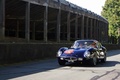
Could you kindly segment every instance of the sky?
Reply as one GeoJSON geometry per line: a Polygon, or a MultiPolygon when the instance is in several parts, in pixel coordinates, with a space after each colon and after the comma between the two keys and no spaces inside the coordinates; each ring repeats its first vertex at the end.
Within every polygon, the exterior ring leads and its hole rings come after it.
{"type": "Polygon", "coordinates": [[[103,6],[104,6],[106,0],[65,0],[68,1],[79,6],[83,8],[85,8],[99,15],[101,15],[102,7],[103,6]]]}

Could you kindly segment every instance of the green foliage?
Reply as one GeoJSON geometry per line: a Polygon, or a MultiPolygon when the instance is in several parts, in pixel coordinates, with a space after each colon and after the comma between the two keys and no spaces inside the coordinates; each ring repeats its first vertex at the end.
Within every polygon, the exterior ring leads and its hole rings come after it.
{"type": "Polygon", "coordinates": [[[118,30],[120,27],[120,0],[106,0],[105,5],[103,7],[103,11],[102,9],[101,15],[107,19],[109,23],[109,36],[115,37],[117,39],[120,35],[118,32],[118,30]]]}

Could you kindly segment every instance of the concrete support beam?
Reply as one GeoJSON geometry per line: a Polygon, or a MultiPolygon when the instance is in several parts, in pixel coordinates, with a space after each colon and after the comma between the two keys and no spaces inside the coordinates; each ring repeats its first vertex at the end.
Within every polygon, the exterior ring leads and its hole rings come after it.
{"type": "Polygon", "coordinates": [[[30,37],[30,2],[27,2],[26,5],[26,9],[25,22],[25,38],[29,43],[30,37]]]}
{"type": "Polygon", "coordinates": [[[104,23],[105,29],[105,41],[108,42],[108,29],[106,23],[104,23]]]}
{"type": "Polygon", "coordinates": [[[61,4],[60,2],[60,4],[57,17],[57,42],[60,42],[60,36],[61,30],[60,32],[61,28],[61,7],[60,9],[61,4]]]}
{"type": "Polygon", "coordinates": [[[47,36],[48,32],[48,28],[47,30],[48,24],[48,1],[50,0],[47,0],[47,1],[44,12],[44,41],[47,42],[48,40],[48,34],[47,36]]]}
{"type": "Polygon", "coordinates": [[[93,38],[96,39],[96,19],[94,19],[94,27],[93,38]]]}
{"type": "Polygon", "coordinates": [[[101,40],[100,40],[102,43],[103,39],[103,29],[102,22],[99,24],[101,24],[100,28],[100,32],[101,40]]]}
{"type": "Polygon", "coordinates": [[[2,40],[5,36],[5,0],[0,0],[0,37],[2,40]]]}
{"type": "Polygon", "coordinates": [[[100,33],[100,21],[98,21],[98,40],[100,40],[100,35],[99,37],[100,33]]]}
{"type": "Polygon", "coordinates": [[[88,39],[88,31],[89,23],[89,19],[90,18],[86,17],[86,39],[88,39]]]}
{"type": "Polygon", "coordinates": [[[101,29],[101,42],[103,39],[103,26],[101,25],[103,25],[101,21],[100,31],[101,29]]]}
{"type": "Polygon", "coordinates": [[[78,22],[78,35],[79,33],[78,38],[81,39],[81,36],[82,32],[81,34],[82,28],[81,30],[82,24],[82,17],[83,16],[79,15],[78,22]]]}
{"type": "Polygon", "coordinates": [[[106,41],[105,40],[105,30],[103,22],[102,24],[102,42],[106,41]]]}
{"type": "Polygon", "coordinates": [[[17,20],[17,28],[16,33],[17,31],[16,36],[18,39],[19,37],[19,23],[20,25],[19,20],[17,20]]]}
{"type": "Polygon", "coordinates": [[[99,41],[101,41],[100,32],[101,31],[100,28],[100,20],[99,23],[99,41]]]}
{"type": "Polygon", "coordinates": [[[98,23],[99,21],[97,19],[96,24],[96,39],[99,40],[99,35],[98,30],[99,26],[98,23]]]}
{"type": "Polygon", "coordinates": [[[98,31],[97,26],[98,28],[97,21],[96,19],[95,31],[95,39],[98,40],[98,31]]]}
{"type": "Polygon", "coordinates": [[[75,26],[75,40],[78,39],[78,15],[76,15],[75,26]]]}
{"type": "Polygon", "coordinates": [[[99,25],[99,31],[100,41],[102,41],[102,22],[100,22],[99,25]]]}
{"type": "Polygon", "coordinates": [[[70,17],[71,13],[69,12],[68,11],[67,22],[67,41],[70,41],[70,17]]]}
{"type": "Polygon", "coordinates": [[[81,39],[84,39],[84,14],[82,17],[82,21],[81,32],[81,39]]]}
{"type": "MultiPolygon", "coordinates": [[[[109,32],[109,27],[108,26],[110,25],[106,23],[107,33],[107,43],[108,41],[109,37],[109,33],[108,30],[109,32]]],[[[119,38],[119,40],[120,40],[120,39],[119,38]]]]}
{"type": "Polygon", "coordinates": [[[99,38],[99,41],[101,41],[101,20],[99,23],[99,36],[98,34],[99,38]]]}
{"type": "Polygon", "coordinates": [[[93,39],[93,19],[91,17],[90,26],[91,29],[90,30],[90,38],[93,39]]]}

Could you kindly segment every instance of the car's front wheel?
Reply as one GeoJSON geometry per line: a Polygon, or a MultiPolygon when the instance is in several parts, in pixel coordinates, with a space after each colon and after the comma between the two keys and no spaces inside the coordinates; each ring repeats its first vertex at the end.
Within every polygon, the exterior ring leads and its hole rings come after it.
{"type": "Polygon", "coordinates": [[[95,55],[91,60],[91,66],[96,66],[97,64],[97,59],[95,55]]]}
{"type": "Polygon", "coordinates": [[[64,66],[66,62],[64,60],[60,60],[58,57],[58,61],[59,65],[64,66]]]}
{"type": "Polygon", "coordinates": [[[101,62],[104,63],[106,62],[106,53],[103,59],[101,59],[101,62]]]}

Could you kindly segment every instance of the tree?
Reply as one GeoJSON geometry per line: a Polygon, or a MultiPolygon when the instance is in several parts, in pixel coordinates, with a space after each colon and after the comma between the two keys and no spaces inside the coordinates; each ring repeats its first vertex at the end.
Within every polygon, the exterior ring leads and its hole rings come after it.
{"type": "Polygon", "coordinates": [[[119,28],[120,30],[120,0],[106,0],[105,5],[103,7],[103,11],[102,9],[101,15],[107,19],[109,23],[109,35],[112,39],[112,43],[114,42],[118,42],[116,41],[114,41],[118,39],[119,36],[120,38],[119,28]]]}

